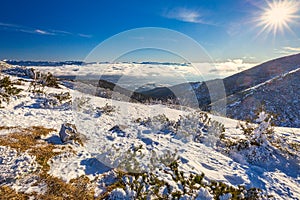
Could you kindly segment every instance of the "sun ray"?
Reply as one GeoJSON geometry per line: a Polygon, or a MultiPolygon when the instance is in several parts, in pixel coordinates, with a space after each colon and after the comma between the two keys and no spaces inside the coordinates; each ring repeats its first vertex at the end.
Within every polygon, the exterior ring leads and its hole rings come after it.
{"type": "Polygon", "coordinates": [[[299,10],[300,3],[298,1],[290,0],[275,0],[271,1],[267,1],[267,6],[264,8],[262,8],[262,12],[256,20],[258,22],[257,25],[258,27],[262,27],[257,36],[258,36],[263,33],[269,34],[272,32],[275,37],[279,32],[283,34],[286,30],[292,33],[294,33],[291,27],[291,25],[295,23],[297,18],[298,19],[299,19],[299,15],[297,13],[299,10]]]}

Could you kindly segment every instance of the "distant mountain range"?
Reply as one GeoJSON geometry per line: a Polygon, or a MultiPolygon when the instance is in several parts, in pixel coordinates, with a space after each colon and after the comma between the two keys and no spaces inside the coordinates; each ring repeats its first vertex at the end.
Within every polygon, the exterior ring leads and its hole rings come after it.
{"type": "MultiPolygon", "coordinates": [[[[274,122],[277,126],[296,127],[300,128],[300,58],[300,54],[297,54],[272,60],[223,79],[218,79],[201,82],[190,82],[168,87],[156,87],[157,85],[150,84],[141,87],[134,91],[123,88],[107,80],[81,80],[81,81],[97,87],[96,95],[116,99],[143,103],[152,100],[158,100],[162,102],[174,102],[184,106],[197,107],[206,111],[211,111],[213,106],[217,105],[218,102],[222,101],[227,103],[218,110],[225,109],[227,117],[254,122],[255,114],[259,109],[263,109],[274,115],[274,122]],[[224,95],[218,94],[218,90],[213,92],[208,89],[214,87],[223,89],[224,95]],[[213,102],[211,101],[213,95],[213,102]]],[[[54,66],[71,64],[78,65],[85,63],[78,61],[55,62],[15,61],[6,61],[7,63],[16,65],[37,66],[54,66]]],[[[144,64],[173,64],[173,63],[144,62],[144,64]]]]}
{"type": "MultiPolygon", "coordinates": [[[[75,61],[32,61],[14,60],[2,60],[5,62],[12,65],[27,66],[55,66],[72,65],[76,65],[95,64],[109,64],[109,62],[93,62],[75,61]]],[[[156,62],[144,61],[142,62],[134,62],[132,63],[139,64],[160,65],[170,65],[175,66],[173,65],[180,66],[187,66],[190,64],[188,63],[183,63],[165,62],[156,62]]],[[[121,62],[124,63],[129,63],[127,62],[121,62]]]]}
{"type": "Polygon", "coordinates": [[[26,61],[8,60],[3,60],[7,63],[12,65],[27,66],[55,66],[72,65],[81,65],[85,63],[81,61],[26,61]]]}
{"type": "MultiPolygon", "coordinates": [[[[153,89],[135,92],[134,99],[138,100],[136,94],[140,93],[143,97],[141,100],[149,98],[164,101],[171,99],[184,99],[183,104],[194,107],[195,103],[192,99],[197,99],[197,106],[206,111],[210,111],[212,106],[215,102],[211,102],[211,94],[208,86],[224,84],[226,97],[226,110],[227,116],[236,119],[254,121],[256,112],[260,109],[264,109],[268,112],[274,115],[274,123],[279,126],[296,127],[300,127],[300,82],[299,78],[300,72],[300,54],[297,54],[272,60],[223,79],[217,79],[204,82],[195,82],[185,83],[169,87],[157,87],[153,89]]],[[[225,100],[216,98],[216,101],[225,100]]],[[[117,90],[122,93],[120,88],[117,90]]]]}

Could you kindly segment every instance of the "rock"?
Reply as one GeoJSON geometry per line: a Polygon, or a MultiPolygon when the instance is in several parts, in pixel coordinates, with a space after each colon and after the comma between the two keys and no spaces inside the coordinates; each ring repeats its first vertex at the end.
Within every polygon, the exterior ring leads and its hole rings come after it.
{"type": "Polygon", "coordinates": [[[32,79],[33,79],[37,76],[36,75],[33,68],[27,68],[25,71],[26,76],[27,76],[32,79]]]}
{"type": "Polygon", "coordinates": [[[119,125],[116,125],[114,126],[110,129],[108,130],[112,132],[112,133],[116,133],[117,135],[117,136],[121,137],[125,137],[126,133],[123,129],[126,129],[127,127],[123,125],[117,126],[119,125]]]}
{"type": "Polygon", "coordinates": [[[4,69],[7,69],[13,67],[11,65],[6,63],[7,62],[0,61],[0,71],[4,69]]]}
{"type": "Polygon", "coordinates": [[[79,141],[80,144],[81,139],[80,134],[79,134],[75,125],[70,123],[65,123],[61,125],[61,130],[60,128],[59,134],[60,138],[63,143],[74,141],[79,141]]]}

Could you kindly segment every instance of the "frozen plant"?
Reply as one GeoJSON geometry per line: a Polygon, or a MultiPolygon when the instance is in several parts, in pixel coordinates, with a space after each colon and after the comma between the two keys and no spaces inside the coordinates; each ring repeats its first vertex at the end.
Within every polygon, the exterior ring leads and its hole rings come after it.
{"type": "Polygon", "coordinates": [[[164,114],[160,115],[158,115],[151,118],[149,117],[146,119],[145,120],[137,119],[136,122],[140,122],[139,123],[148,127],[154,131],[155,132],[166,132],[170,131],[171,128],[174,123],[173,121],[169,120],[169,118],[164,114]]]}
{"type": "Polygon", "coordinates": [[[0,75],[0,109],[2,106],[1,104],[5,102],[6,103],[8,104],[10,100],[11,97],[16,96],[23,90],[14,86],[14,84],[16,84],[11,81],[9,76],[1,77],[0,75]]]}
{"type": "Polygon", "coordinates": [[[73,108],[78,111],[83,111],[83,112],[91,109],[91,103],[90,105],[91,98],[89,97],[85,97],[81,96],[83,97],[76,97],[73,101],[73,108]]]}
{"type": "Polygon", "coordinates": [[[271,126],[271,121],[272,117],[263,111],[258,114],[258,117],[256,121],[259,124],[246,124],[246,126],[241,124],[239,125],[244,133],[245,139],[240,139],[236,141],[226,139],[222,139],[223,144],[225,144],[225,151],[230,154],[236,158],[240,157],[239,155],[246,158],[247,161],[251,163],[258,164],[269,162],[272,157],[273,159],[274,148],[271,143],[274,138],[274,132],[271,126]]]}
{"type": "Polygon", "coordinates": [[[100,112],[105,114],[110,115],[114,112],[116,111],[116,107],[112,105],[110,105],[107,103],[106,102],[105,106],[98,108],[97,108],[100,112]]]}
{"type": "Polygon", "coordinates": [[[176,138],[186,142],[194,141],[195,142],[200,142],[213,147],[220,138],[225,130],[224,125],[216,121],[212,120],[208,116],[206,113],[202,112],[194,112],[184,116],[180,116],[180,119],[176,122],[175,127],[176,138]]]}
{"type": "Polygon", "coordinates": [[[140,173],[133,173],[116,170],[117,175],[114,182],[107,187],[112,189],[111,192],[106,192],[100,197],[103,199],[113,199],[117,198],[128,199],[185,199],[209,200],[216,199],[267,199],[268,197],[256,188],[251,188],[247,189],[243,186],[234,187],[226,184],[220,181],[210,181],[206,179],[204,173],[198,174],[188,172],[188,174],[180,170],[180,161],[175,161],[164,166],[163,170],[156,170],[140,173]]]}
{"type": "Polygon", "coordinates": [[[70,108],[71,103],[71,97],[69,92],[63,92],[59,93],[54,93],[44,94],[44,98],[39,97],[38,99],[39,99],[41,106],[41,107],[46,108],[62,109],[66,109],[70,108]]]}

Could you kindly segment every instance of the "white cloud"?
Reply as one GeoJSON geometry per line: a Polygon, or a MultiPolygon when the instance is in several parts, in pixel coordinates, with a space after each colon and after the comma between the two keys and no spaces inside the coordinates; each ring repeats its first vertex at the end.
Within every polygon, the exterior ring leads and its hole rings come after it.
{"type": "Polygon", "coordinates": [[[233,23],[230,23],[227,27],[227,31],[226,31],[228,35],[232,37],[235,36],[236,36],[241,33],[241,28],[242,28],[240,23],[236,23],[237,22],[233,23]]]}
{"type": "Polygon", "coordinates": [[[19,26],[12,24],[4,23],[0,22],[0,26],[5,27],[19,27],[19,26]]]}
{"type": "Polygon", "coordinates": [[[214,63],[214,68],[209,71],[207,75],[211,77],[226,77],[240,72],[248,69],[257,65],[257,63],[248,63],[243,61],[245,60],[241,59],[228,59],[228,60],[224,62],[220,62],[214,63]]]}
{"type": "Polygon", "coordinates": [[[43,35],[56,35],[53,33],[51,33],[43,30],[37,29],[36,28],[35,33],[37,33],[43,35]]]}
{"type": "Polygon", "coordinates": [[[160,64],[142,64],[134,63],[136,64],[128,63],[106,64],[107,63],[99,64],[93,64],[81,66],[75,66],[51,67],[47,67],[43,66],[38,70],[50,71],[54,74],[58,76],[62,75],[63,76],[84,76],[89,75],[97,77],[103,75],[112,76],[123,76],[124,80],[127,79],[136,77],[140,81],[144,81],[147,83],[154,81],[164,80],[165,84],[177,84],[182,83],[185,81],[197,81],[208,80],[218,78],[223,78],[234,74],[250,68],[256,65],[255,63],[246,63],[241,59],[237,59],[233,60],[229,60],[224,62],[212,63],[191,63],[191,65],[168,65],[168,66],[160,64]],[[80,70],[73,70],[80,68],[80,70]]]}
{"type": "Polygon", "coordinates": [[[61,36],[71,35],[76,36],[87,38],[93,37],[91,35],[83,34],[77,34],[65,31],[59,30],[54,30],[52,29],[46,30],[38,28],[34,28],[21,25],[15,24],[4,23],[0,22],[0,30],[2,29],[11,31],[27,33],[34,34],[44,35],[61,36]]]}
{"type": "Polygon", "coordinates": [[[163,16],[167,18],[179,20],[180,21],[193,23],[208,24],[213,25],[213,24],[205,20],[204,19],[203,15],[199,12],[198,11],[184,8],[176,8],[171,10],[170,10],[164,13],[163,16]]]}
{"type": "Polygon", "coordinates": [[[287,47],[283,47],[280,49],[274,49],[275,53],[285,55],[295,54],[300,52],[300,47],[295,47],[285,46],[287,47]]]}
{"type": "Polygon", "coordinates": [[[284,50],[292,52],[300,52],[300,47],[283,47],[284,50]]]}
{"type": "Polygon", "coordinates": [[[246,60],[255,60],[257,58],[253,56],[244,56],[243,59],[246,60]]]}
{"type": "Polygon", "coordinates": [[[86,38],[91,38],[93,36],[88,34],[83,34],[79,33],[78,36],[86,38]]]}

